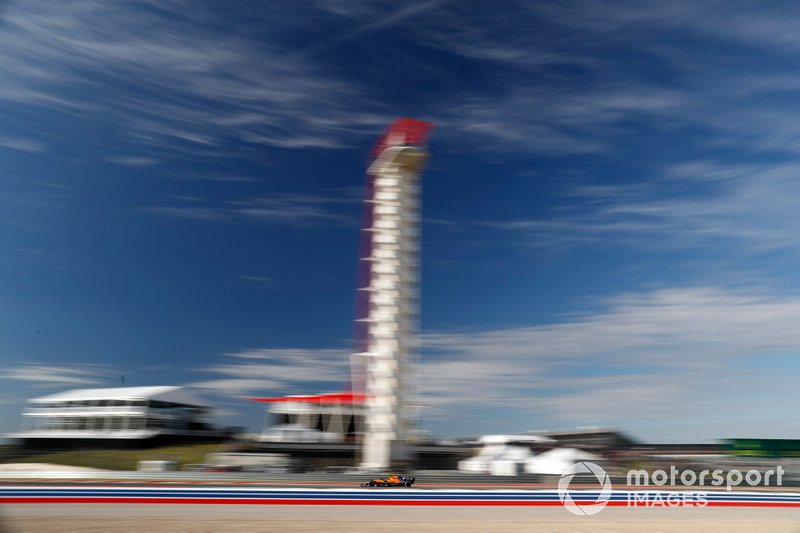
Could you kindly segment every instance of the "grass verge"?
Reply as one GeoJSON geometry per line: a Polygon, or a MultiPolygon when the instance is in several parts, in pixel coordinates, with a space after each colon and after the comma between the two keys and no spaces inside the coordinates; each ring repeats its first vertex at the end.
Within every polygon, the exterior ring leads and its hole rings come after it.
{"type": "Polygon", "coordinates": [[[188,464],[204,463],[206,454],[226,450],[226,444],[195,444],[193,445],[173,445],[147,449],[127,450],[81,450],[50,453],[26,457],[22,462],[35,463],[42,463],[99,468],[113,470],[136,470],[139,460],[172,460],[178,462],[180,468],[188,464]]]}

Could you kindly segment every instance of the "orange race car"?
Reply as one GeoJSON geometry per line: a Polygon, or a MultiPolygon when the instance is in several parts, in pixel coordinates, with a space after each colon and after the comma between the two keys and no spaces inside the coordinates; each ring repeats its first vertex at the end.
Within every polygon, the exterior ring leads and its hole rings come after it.
{"type": "Polygon", "coordinates": [[[400,486],[411,487],[415,481],[414,477],[401,476],[396,474],[385,477],[373,479],[360,485],[363,487],[385,487],[400,486]]]}

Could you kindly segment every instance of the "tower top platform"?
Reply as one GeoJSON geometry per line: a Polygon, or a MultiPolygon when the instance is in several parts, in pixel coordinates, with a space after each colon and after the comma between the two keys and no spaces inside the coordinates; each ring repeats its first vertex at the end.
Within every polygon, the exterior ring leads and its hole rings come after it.
{"type": "Polygon", "coordinates": [[[379,138],[370,154],[370,162],[376,158],[388,148],[400,146],[424,146],[433,127],[432,123],[420,120],[408,118],[399,118],[394,121],[379,138]]]}

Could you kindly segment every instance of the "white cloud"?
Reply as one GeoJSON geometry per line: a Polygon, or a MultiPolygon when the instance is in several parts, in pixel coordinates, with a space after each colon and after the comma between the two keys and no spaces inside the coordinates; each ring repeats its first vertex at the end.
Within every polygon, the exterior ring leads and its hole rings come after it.
{"type": "Polygon", "coordinates": [[[689,161],[664,170],[660,178],[623,186],[584,186],[573,188],[567,205],[550,218],[524,218],[476,223],[474,225],[509,231],[526,243],[542,246],[561,246],[579,243],[608,243],[649,248],[711,247],[718,255],[759,253],[772,250],[792,250],[800,243],[800,218],[795,207],[800,200],[800,165],[793,163],[719,163],[711,161],[689,161]]]}
{"type": "Polygon", "coordinates": [[[20,151],[33,153],[42,152],[45,150],[45,146],[41,143],[25,139],[20,139],[4,137],[0,137],[0,148],[5,148],[20,151]]]}
{"type": "Polygon", "coordinates": [[[34,382],[43,385],[64,385],[83,384],[94,385],[104,383],[109,372],[94,365],[78,365],[71,367],[40,365],[25,365],[9,369],[2,373],[3,377],[15,380],[34,382]]]}
{"type": "MultiPolygon", "coordinates": [[[[777,76],[765,67],[749,76],[728,72],[713,53],[702,57],[688,56],[679,39],[658,40],[671,33],[726,41],[753,48],[757,40],[747,35],[772,32],[770,55],[792,50],[795,43],[780,13],[763,9],[755,29],[746,27],[745,9],[720,22],[714,9],[686,3],[668,7],[632,4],[623,9],[604,6],[509,4],[504,8],[434,1],[399,7],[395,2],[321,4],[322,9],[348,22],[344,29],[332,34],[316,10],[297,15],[298,6],[277,4],[250,12],[245,5],[226,16],[181,0],[152,4],[80,0],[42,8],[35,4],[11,3],[0,39],[0,67],[8,80],[0,90],[0,100],[63,110],[71,124],[88,117],[99,131],[115,131],[116,139],[104,133],[92,139],[96,147],[112,148],[124,140],[155,159],[172,154],[254,156],[263,145],[290,148],[338,148],[375,133],[401,110],[383,97],[392,79],[414,80],[431,87],[424,100],[410,106],[417,115],[440,122],[437,137],[461,145],[547,154],[613,151],[619,134],[629,131],[632,121],[658,131],[697,126],[713,129],[712,141],[787,149],[800,139],[783,105],[746,106],[742,100],[774,89],[752,81],[765,75],[777,76]],[[478,84],[448,63],[401,49],[383,51],[391,57],[374,57],[369,49],[362,52],[368,75],[348,78],[317,56],[322,51],[337,54],[337,46],[389,27],[403,33],[411,48],[431,48],[475,61],[488,71],[478,84]],[[640,51],[643,63],[663,66],[669,73],[659,80],[626,65],[630,45],[640,51]],[[288,48],[279,36],[300,29],[315,36],[306,47],[288,48]],[[256,39],[251,24],[255,18],[264,28],[256,39]]],[[[782,87],[797,86],[797,78],[783,73],[782,87]]],[[[42,137],[54,134],[39,127],[42,137]]],[[[747,55],[736,58],[747,66],[747,55]]]]}
{"type": "MultiPolygon", "coordinates": [[[[424,402],[435,408],[431,413],[438,422],[459,416],[459,410],[478,396],[480,405],[507,409],[509,421],[519,427],[527,418],[562,427],[577,425],[620,425],[625,429],[672,439],[687,435],[687,427],[701,419],[728,416],[736,421],[726,424],[728,433],[735,433],[741,426],[758,421],[765,403],[791,405],[800,398],[792,387],[780,383],[778,377],[765,369],[772,358],[795,354],[800,347],[800,332],[793,326],[800,317],[800,298],[769,295],[761,292],[710,287],[662,290],[643,294],[622,295],[608,300],[608,311],[578,317],[556,324],[480,332],[427,333],[422,337],[425,354],[421,372],[424,402]]],[[[787,421],[793,416],[789,410],[776,407],[771,413],[777,419],[787,421]]],[[[702,432],[702,438],[723,437],[702,432]]],[[[775,366],[786,371],[785,361],[775,366]]]]}
{"type": "Polygon", "coordinates": [[[457,99],[435,116],[434,120],[444,134],[471,146],[477,138],[483,140],[483,147],[508,152],[530,152],[547,154],[591,153],[611,150],[619,122],[645,120],[652,125],[685,110],[694,104],[686,94],[654,85],[609,83],[558,87],[544,83],[536,87],[514,88],[495,94],[457,99]]]}
{"type": "MultiPolygon", "coordinates": [[[[633,2],[611,5],[569,1],[554,3],[498,3],[481,5],[450,2],[437,6],[424,16],[401,25],[418,44],[466,58],[486,71],[480,82],[462,79],[456,71],[444,74],[442,82],[463,84],[444,104],[431,108],[431,116],[441,125],[437,134],[471,146],[477,142],[484,148],[552,154],[591,152],[615,153],[636,132],[679,134],[687,129],[699,133],[698,142],[711,148],[728,145],[744,150],[796,155],[800,149],[799,113],[793,97],[800,80],[792,67],[800,42],[790,24],[800,13],[795,5],[783,3],[768,6],[755,2],[730,3],[633,2]]],[[[370,11],[356,3],[333,11],[365,21],[387,7],[376,1],[370,11]]]]}
{"type": "MultiPolygon", "coordinates": [[[[218,14],[186,2],[175,1],[153,5],[130,2],[107,3],[90,0],[81,0],[46,7],[15,3],[8,8],[0,38],[0,65],[7,80],[0,92],[0,100],[64,110],[71,123],[88,118],[106,133],[93,139],[96,147],[126,141],[157,155],[181,152],[209,155],[225,151],[230,140],[248,144],[299,147],[340,146],[341,124],[356,125],[345,117],[359,96],[358,90],[338,78],[331,69],[291,56],[277,43],[248,38],[243,28],[231,28],[241,21],[221,19],[218,14]],[[115,131],[117,139],[107,139],[107,131],[115,131]]],[[[279,21],[280,6],[274,6],[273,23],[279,21]]]]}
{"type": "Polygon", "coordinates": [[[233,359],[231,362],[207,367],[204,371],[222,376],[218,379],[212,379],[195,383],[194,385],[235,396],[262,396],[267,394],[316,393],[321,391],[308,390],[308,383],[328,384],[332,390],[338,390],[345,386],[349,378],[349,356],[346,351],[331,349],[306,349],[289,348],[285,349],[254,349],[225,355],[233,359]]]}

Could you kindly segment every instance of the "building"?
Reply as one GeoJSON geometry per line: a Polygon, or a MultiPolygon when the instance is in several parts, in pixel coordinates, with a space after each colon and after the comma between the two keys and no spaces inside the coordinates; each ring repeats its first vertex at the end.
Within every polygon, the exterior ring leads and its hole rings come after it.
{"type": "MultiPolygon", "coordinates": [[[[351,466],[363,456],[364,430],[366,411],[366,399],[363,394],[351,393],[330,393],[315,395],[297,395],[269,398],[252,398],[251,400],[269,404],[265,426],[261,434],[251,442],[241,443],[240,451],[290,457],[292,468],[300,471],[351,466]]],[[[459,461],[473,455],[476,444],[471,443],[416,440],[409,444],[406,453],[409,463],[416,468],[438,470],[455,469],[459,461]]]]}
{"type": "Polygon", "coordinates": [[[525,464],[538,452],[548,450],[556,443],[552,438],[536,435],[484,435],[477,440],[480,447],[475,455],[458,463],[458,469],[463,472],[484,474],[503,475],[516,475],[522,471],[525,464]]]}
{"type": "MultiPolygon", "coordinates": [[[[363,391],[365,395],[364,432],[361,466],[368,469],[383,469],[408,460],[407,443],[418,428],[418,415],[415,403],[415,376],[418,322],[419,318],[419,275],[420,175],[428,158],[425,143],[431,127],[430,123],[412,119],[397,119],[376,144],[367,173],[367,192],[360,267],[359,301],[357,321],[365,325],[361,350],[355,355],[363,361],[364,375],[363,391]]],[[[360,382],[361,377],[357,374],[353,380],[360,382]]]]}
{"type": "Polygon", "coordinates": [[[349,393],[330,393],[315,395],[298,395],[270,398],[252,398],[253,401],[269,403],[270,407],[267,415],[273,419],[268,421],[258,440],[264,442],[353,442],[362,438],[363,434],[365,410],[365,399],[363,394],[349,393]]]}
{"type": "Polygon", "coordinates": [[[23,428],[18,432],[5,435],[6,438],[19,439],[28,448],[75,448],[95,446],[133,446],[152,445],[166,442],[220,439],[230,435],[230,428],[216,428],[208,421],[213,408],[200,400],[187,388],[178,386],[147,386],[72,390],[29,400],[23,415],[23,428]]]}
{"type": "Polygon", "coordinates": [[[639,444],[631,437],[614,428],[605,428],[593,427],[591,428],[585,428],[568,431],[545,431],[535,432],[536,434],[548,437],[555,441],[561,446],[569,446],[592,451],[605,452],[613,450],[617,450],[628,449],[639,444]]]}

